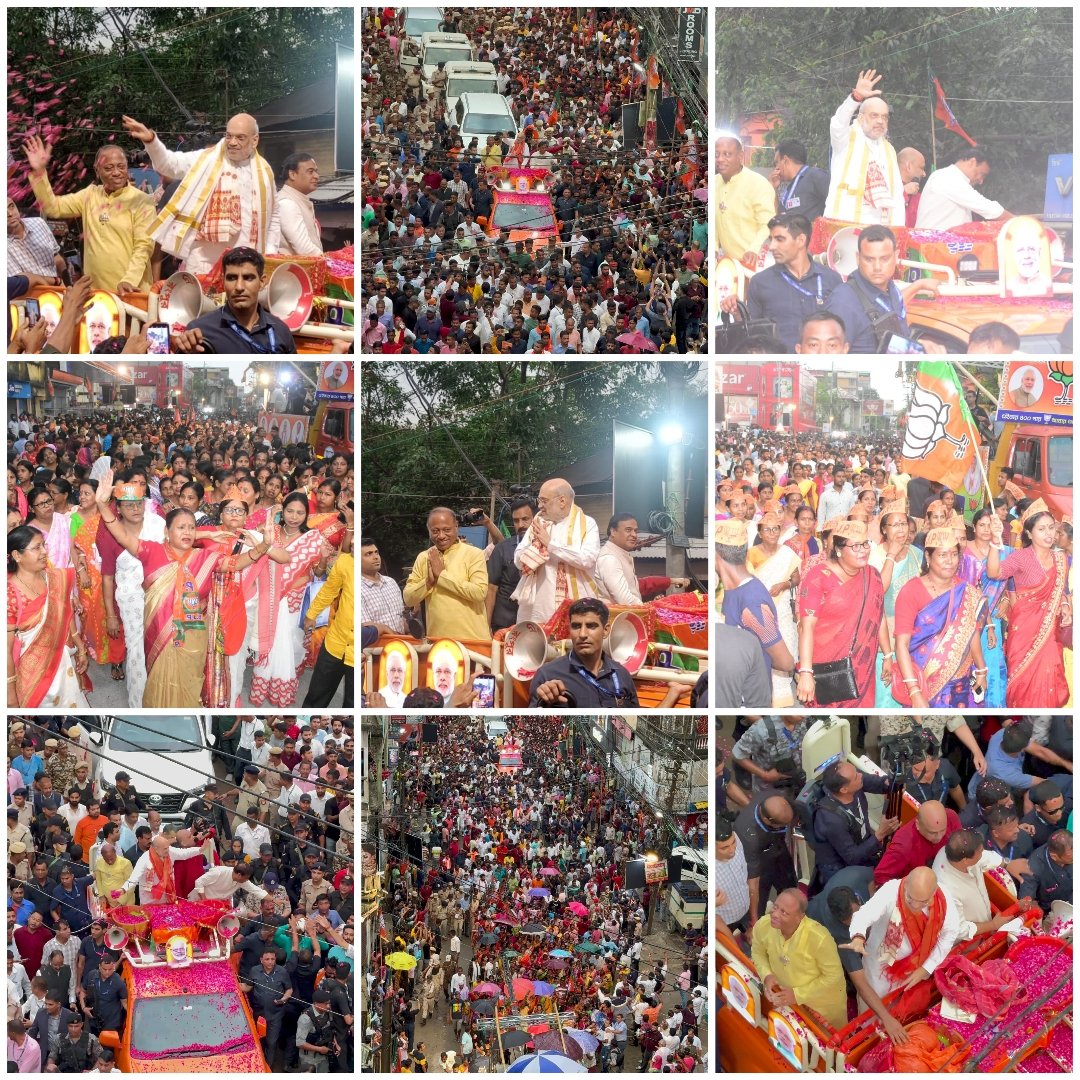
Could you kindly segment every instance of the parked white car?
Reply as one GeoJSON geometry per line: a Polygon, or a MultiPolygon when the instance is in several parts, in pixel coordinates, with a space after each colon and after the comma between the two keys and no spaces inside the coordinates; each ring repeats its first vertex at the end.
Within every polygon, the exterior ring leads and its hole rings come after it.
{"type": "Polygon", "coordinates": [[[477,146],[480,152],[485,150],[489,141],[499,133],[510,133],[511,141],[516,138],[518,129],[516,120],[506,99],[499,94],[466,92],[458,98],[453,114],[446,117],[448,125],[457,127],[463,144],[467,149],[473,139],[477,139],[477,146]]]}

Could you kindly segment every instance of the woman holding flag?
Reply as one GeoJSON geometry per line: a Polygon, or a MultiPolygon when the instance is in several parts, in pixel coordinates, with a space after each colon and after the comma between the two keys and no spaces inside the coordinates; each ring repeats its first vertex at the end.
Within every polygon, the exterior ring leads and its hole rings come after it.
{"type": "Polygon", "coordinates": [[[1070,692],[1065,673],[1064,650],[1072,642],[1072,616],[1068,560],[1064,552],[1054,547],[1059,526],[1041,498],[1022,511],[1021,519],[1023,547],[1001,559],[1003,527],[996,516],[992,519],[993,541],[988,553],[987,576],[995,580],[1011,579],[1016,589],[1015,600],[1009,612],[1005,651],[1008,679],[1005,698],[1007,708],[1030,709],[1061,708],[1069,702],[1070,692]]]}

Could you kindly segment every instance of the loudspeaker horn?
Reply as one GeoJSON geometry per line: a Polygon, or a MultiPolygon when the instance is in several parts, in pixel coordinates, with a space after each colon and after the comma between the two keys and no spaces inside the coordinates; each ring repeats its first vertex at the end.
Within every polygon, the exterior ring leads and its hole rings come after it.
{"type": "Polygon", "coordinates": [[[524,621],[508,629],[502,642],[504,667],[507,673],[516,681],[530,681],[539,669],[549,658],[559,654],[549,645],[544,629],[536,622],[524,621]]]}
{"type": "Polygon", "coordinates": [[[128,934],[121,928],[117,926],[113,926],[106,931],[105,940],[109,947],[115,951],[120,951],[124,949],[128,942],[129,938],[128,934]]]}
{"type": "Polygon", "coordinates": [[[227,913],[221,917],[216,926],[217,933],[223,938],[228,939],[236,935],[240,928],[240,923],[238,917],[231,913],[227,913]]]}
{"type": "Polygon", "coordinates": [[[861,230],[853,226],[849,226],[837,231],[830,240],[827,251],[827,265],[846,278],[857,269],[858,239],[861,230]]]}
{"type": "Polygon", "coordinates": [[[270,312],[285,323],[291,332],[297,331],[306,323],[312,311],[314,291],[310,277],[302,267],[293,263],[284,263],[273,271],[266,286],[260,293],[259,300],[270,312]]]}
{"type": "Polygon", "coordinates": [[[605,640],[605,648],[614,661],[625,667],[631,674],[635,674],[644,664],[649,644],[647,629],[642,619],[635,612],[626,611],[618,613],[611,622],[609,632],[605,640]]]}

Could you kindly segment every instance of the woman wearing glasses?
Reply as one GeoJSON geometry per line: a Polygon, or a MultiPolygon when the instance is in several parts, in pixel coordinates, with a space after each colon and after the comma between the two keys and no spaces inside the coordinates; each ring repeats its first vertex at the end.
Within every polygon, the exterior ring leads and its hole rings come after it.
{"type": "Polygon", "coordinates": [[[875,662],[879,645],[885,656],[883,671],[886,678],[891,675],[892,650],[884,617],[884,591],[880,574],[868,564],[870,547],[866,524],[862,521],[843,520],[826,523],[831,534],[827,560],[807,570],[801,583],[799,608],[800,622],[797,698],[808,706],[829,704],[838,707],[873,707],[875,662]],[[812,666],[842,661],[849,657],[856,693],[851,699],[821,701],[817,695],[817,680],[812,666]]]}
{"type": "Polygon", "coordinates": [[[979,636],[985,620],[986,600],[981,591],[958,576],[961,552],[956,532],[951,528],[933,528],[926,534],[923,575],[908,582],[900,591],[895,604],[895,628],[898,671],[893,675],[893,696],[901,704],[917,709],[970,707],[983,702],[987,684],[987,670],[979,636]]]}
{"type": "Polygon", "coordinates": [[[25,524],[35,529],[43,535],[46,552],[51,566],[61,569],[73,568],[70,515],[56,512],[54,498],[46,486],[34,486],[28,496],[29,513],[25,524]]]}

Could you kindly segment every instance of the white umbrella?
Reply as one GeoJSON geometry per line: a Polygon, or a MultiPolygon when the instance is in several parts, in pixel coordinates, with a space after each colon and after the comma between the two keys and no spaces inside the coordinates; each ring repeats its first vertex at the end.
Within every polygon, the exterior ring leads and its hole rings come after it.
{"type": "Polygon", "coordinates": [[[542,1052],[523,1056],[507,1068],[507,1073],[577,1073],[588,1072],[585,1066],[560,1053],[554,1052],[542,1052]]]}

